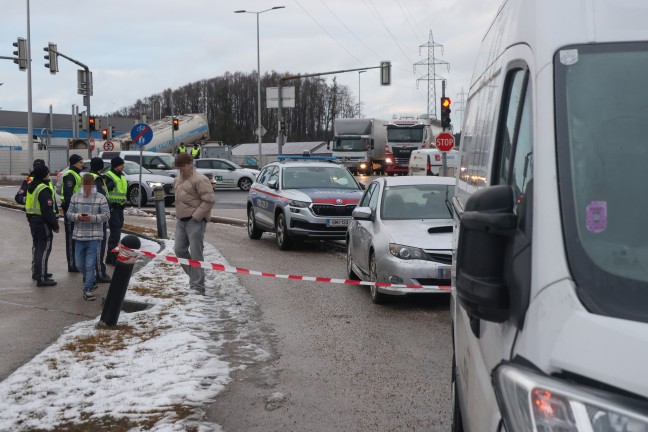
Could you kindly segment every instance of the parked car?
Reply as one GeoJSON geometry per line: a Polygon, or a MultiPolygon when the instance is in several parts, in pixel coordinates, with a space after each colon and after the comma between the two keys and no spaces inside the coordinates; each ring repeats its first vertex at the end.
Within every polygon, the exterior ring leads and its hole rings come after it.
{"type": "Polygon", "coordinates": [[[349,279],[382,282],[403,285],[425,285],[431,287],[421,288],[389,287],[371,286],[371,298],[374,303],[382,303],[389,299],[388,295],[402,295],[410,293],[449,293],[451,271],[453,219],[449,203],[454,194],[456,179],[448,177],[403,176],[378,178],[369,185],[360,202],[352,214],[353,219],[347,232],[347,271],[349,279]]]}
{"type": "MultiPolygon", "coordinates": [[[[168,176],[154,174],[150,171],[142,167],[142,181],[141,185],[144,192],[141,205],[143,206],[154,199],[154,188],[157,186],[162,186],[165,193],[165,205],[170,207],[175,201],[175,193],[173,187],[174,179],[168,176]]],[[[123,172],[128,183],[127,196],[127,201],[134,206],[138,205],[139,186],[140,177],[139,179],[140,168],[139,164],[129,161],[125,161],[123,172]]],[[[104,172],[111,168],[110,160],[104,159],[104,172]]],[[[90,165],[90,160],[84,160],[84,167],[83,172],[89,171],[90,165]]]]}
{"type": "Polygon", "coordinates": [[[335,162],[333,158],[311,157],[280,157],[280,161],[271,163],[265,166],[250,189],[247,202],[248,234],[251,239],[259,239],[264,231],[275,232],[278,247],[283,251],[290,248],[295,239],[318,239],[345,240],[347,227],[351,220],[351,214],[362,195],[362,186],[345,167],[335,162]]]}
{"type": "MultiPolygon", "coordinates": [[[[408,171],[408,175],[420,175],[435,176],[442,175],[442,164],[443,152],[435,148],[426,148],[422,149],[413,150],[410,156],[408,171]]],[[[459,163],[459,155],[457,150],[451,150],[445,153],[446,157],[446,176],[454,177],[459,163]]]]}
{"type": "MultiPolygon", "coordinates": [[[[142,166],[150,171],[150,173],[174,177],[176,174],[174,156],[169,153],[165,153],[146,151],[141,152],[142,160],[142,166]]],[[[119,156],[126,161],[130,161],[139,164],[140,162],[140,151],[136,150],[128,150],[126,151],[103,151],[99,153],[99,157],[109,161],[116,156],[119,156]]]]}
{"type": "Polygon", "coordinates": [[[244,168],[226,159],[216,158],[202,158],[193,161],[196,170],[206,175],[210,173],[213,179],[212,183],[214,188],[239,188],[244,191],[248,191],[259,173],[259,170],[244,168]]]}

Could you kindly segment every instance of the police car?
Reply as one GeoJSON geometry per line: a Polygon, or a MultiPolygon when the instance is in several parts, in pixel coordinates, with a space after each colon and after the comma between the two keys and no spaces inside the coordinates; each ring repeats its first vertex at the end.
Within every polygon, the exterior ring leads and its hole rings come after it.
{"type": "Polygon", "coordinates": [[[362,196],[363,188],[345,167],[339,164],[331,157],[322,157],[300,156],[296,157],[280,156],[278,161],[271,163],[264,167],[250,188],[247,203],[247,224],[248,234],[251,239],[259,239],[263,232],[275,232],[278,249],[285,250],[290,249],[294,241],[300,239],[316,239],[339,240],[345,239],[347,228],[351,220],[351,214],[362,196]]]}

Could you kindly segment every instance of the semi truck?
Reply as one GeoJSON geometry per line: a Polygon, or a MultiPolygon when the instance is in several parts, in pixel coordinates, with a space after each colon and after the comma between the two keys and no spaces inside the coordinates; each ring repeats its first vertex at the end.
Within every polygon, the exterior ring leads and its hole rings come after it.
{"type": "Polygon", "coordinates": [[[422,115],[416,118],[411,117],[394,120],[386,126],[387,137],[386,150],[386,166],[385,173],[388,175],[408,175],[410,157],[412,151],[424,148],[435,148],[434,142],[437,135],[443,131],[440,121],[436,119],[429,119],[427,115],[422,115]]]}
{"type": "Polygon", "coordinates": [[[334,129],[334,137],[330,145],[333,156],[355,174],[365,174],[384,173],[385,167],[386,132],[385,125],[389,122],[373,118],[340,118],[335,120],[334,129]]]}

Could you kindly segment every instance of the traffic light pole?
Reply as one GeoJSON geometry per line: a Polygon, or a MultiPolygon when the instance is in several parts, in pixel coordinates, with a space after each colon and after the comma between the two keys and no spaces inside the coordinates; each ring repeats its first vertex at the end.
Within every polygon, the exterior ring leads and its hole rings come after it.
{"type": "MultiPolygon", "coordinates": [[[[447,159],[446,152],[442,152],[442,174],[444,177],[447,176],[447,159]]],[[[442,98],[445,98],[445,87],[446,81],[442,79],[442,98]]],[[[445,131],[445,126],[442,122],[442,129],[444,133],[445,131]]],[[[442,109],[443,111],[443,107],[440,107],[440,113],[442,109]]]]}
{"type": "MultiPolygon", "coordinates": [[[[64,58],[76,64],[84,69],[86,78],[85,92],[84,103],[87,109],[87,118],[90,119],[91,115],[91,108],[90,99],[92,86],[91,79],[91,74],[88,66],[56,50],[50,48],[52,52],[59,56],[64,58]]],[[[88,155],[88,159],[92,158],[91,140],[92,136],[92,132],[89,123],[87,126],[88,137],[87,142],[88,155]]]]}

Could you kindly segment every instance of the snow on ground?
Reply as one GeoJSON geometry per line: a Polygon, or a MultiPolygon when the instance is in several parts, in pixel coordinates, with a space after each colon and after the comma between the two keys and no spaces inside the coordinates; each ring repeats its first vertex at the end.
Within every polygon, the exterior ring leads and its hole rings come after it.
{"type": "MultiPolygon", "coordinates": [[[[221,430],[219,426],[202,420],[203,409],[227,383],[232,370],[268,358],[268,354],[254,339],[259,326],[254,320],[256,304],[232,274],[207,271],[207,292],[204,297],[188,289],[189,279],[177,264],[148,259],[144,266],[133,274],[125,300],[148,302],[152,307],[136,313],[121,312],[116,330],[96,328],[99,319],[78,323],[68,327],[58,340],[0,384],[0,431],[13,431],[41,429],[108,430],[98,426],[119,424],[119,430],[180,431],[190,429],[201,431],[221,430]]],[[[173,241],[163,241],[163,251],[156,242],[142,240],[142,249],[173,256],[173,241]]],[[[229,265],[213,246],[205,245],[205,261],[229,265]]]]}

